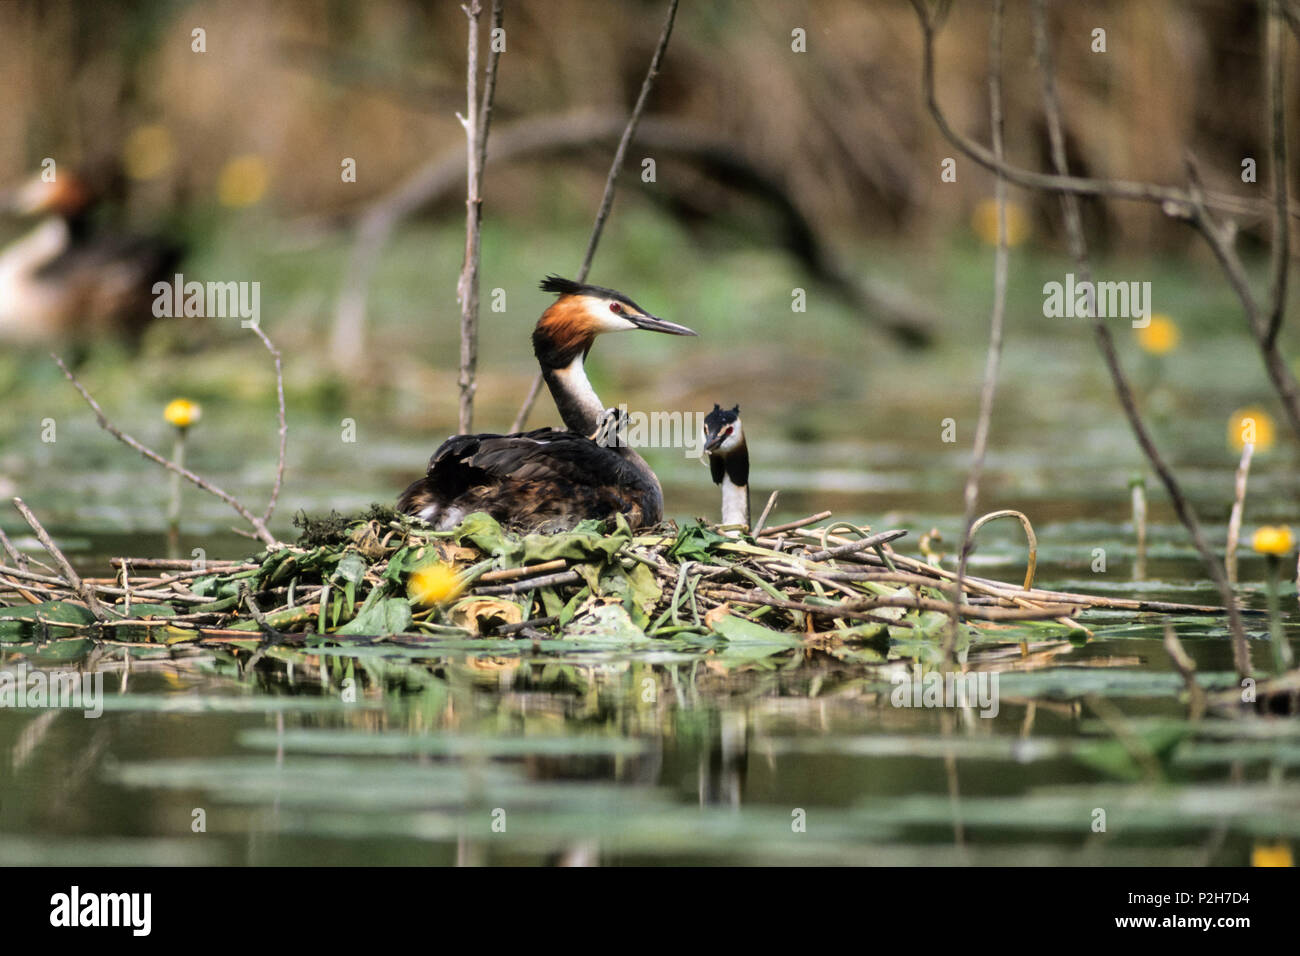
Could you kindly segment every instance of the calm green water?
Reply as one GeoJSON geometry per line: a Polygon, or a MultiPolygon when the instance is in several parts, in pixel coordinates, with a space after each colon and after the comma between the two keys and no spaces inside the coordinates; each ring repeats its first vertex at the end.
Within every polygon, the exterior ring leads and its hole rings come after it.
{"type": "MultiPolygon", "coordinates": [[[[972,651],[971,668],[1000,676],[999,710],[898,708],[890,702],[892,664],[882,667],[848,651],[796,650],[744,663],[673,648],[482,642],[413,649],[385,645],[263,663],[246,676],[221,652],[88,646],[76,641],[0,649],[6,666],[73,666],[103,677],[104,714],[0,708],[0,863],[678,863],[685,862],[1246,864],[1255,846],[1300,838],[1300,720],[1207,721],[1189,729],[1156,618],[1095,612],[1082,618],[1096,638],[1034,647],[1029,658],[972,651]]],[[[849,521],[909,529],[902,551],[935,526],[952,548],[979,386],[987,302],[985,253],[958,249],[936,265],[908,264],[948,307],[939,348],[912,354],[885,343],[831,302],[791,319],[788,276],[779,262],[731,249],[710,276],[635,294],[646,306],[705,333],[683,353],[669,342],[600,346],[592,378],[607,397],[625,389],[632,407],[703,408],[740,401],[753,449],[756,505],[781,488],[776,521],[828,508],[849,521]],[[943,419],[956,421],[958,442],[941,440],[943,419]]],[[[1042,319],[1039,286],[1061,266],[1029,257],[1015,264],[1007,353],[981,507],[1025,510],[1038,530],[1040,586],[1215,604],[1218,597],[1150,479],[1152,525],[1146,581],[1134,582],[1127,481],[1144,470],[1083,326],[1042,319]]],[[[428,342],[410,317],[393,308],[374,334],[386,345],[371,372],[348,385],[331,379],[310,352],[286,360],[291,424],[290,469],[278,527],[290,538],[289,515],[391,500],[448,430],[452,373],[419,371],[449,338],[428,342]],[[356,422],[357,442],[340,440],[342,420],[356,422]]],[[[7,411],[0,434],[0,486],[27,499],[86,573],[105,575],[111,554],[165,554],[160,515],[165,486],[145,464],[102,434],[72,392],[35,359],[0,356],[7,411]],[[58,421],[57,442],[36,440],[45,417],[58,421]]],[[[1223,314],[1231,305],[1211,277],[1152,271],[1184,334],[1176,353],[1156,360],[1120,338],[1158,437],[1221,548],[1235,464],[1223,436],[1232,409],[1268,398],[1255,355],[1223,314]]],[[[82,376],[124,427],[165,448],[161,403],[184,392],[206,405],[189,457],[196,468],[251,502],[263,499],[273,474],[274,428],[263,356],[228,335],[192,355],[147,361],[130,372],[92,361],[82,376]]],[[[527,343],[504,329],[486,341],[479,426],[504,426],[528,378],[527,343]]],[[[1246,527],[1300,517],[1294,450],[1284,441],[1255,461],[1246,527]]],[[[188,492],[181,553],[226,559],[252,551],[219,503],[188,492]]],[[[668,448],[649,457],[663,479],[671,516],[713,515],[717,502],[706,469],[668,448]]],[[[1177,631],[1209,682],[1232,670],[1224,624],[1211,617],[1176,619],[1177,631]]],[[[974,571],[1013,582],[1024,574],[1019,528],[994,524],[981,533],[974,571]]],[[[549,268],[524,242],[487,243],[487,276],[518,259],[526,277],[549,268]]],[[[266,330],[287,346],[317,339],[329,316],[321,306],[306,328],[264,319],[266,330]]],[[[1253,607],[1263,607],[1264,563],[1244,552],[1241,591],[1253,607]]],[[[280,303],[286,313],[313,276],[287,255],[280,303]]],[[[1265,620],[1249,620],[1256,667],[1272,668],[1265,620]]],[[[539,304],[519,278],[513,332],[539,304]]],[[[0,526],[31,547],[8,512],[0,526]]],[[[1294,644],[1295,595],[1284,597],[1294,644]]]]}

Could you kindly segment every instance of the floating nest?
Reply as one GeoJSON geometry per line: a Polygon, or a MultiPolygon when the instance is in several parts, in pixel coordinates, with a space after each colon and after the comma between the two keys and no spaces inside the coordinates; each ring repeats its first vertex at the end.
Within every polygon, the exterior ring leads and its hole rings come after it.
{"type": "MultiPolygon", "coordinates": [[[[829,511],[749,534],[699,521],[633,532],[624,521],[586,522],[563,534],[523,534],[504,529],[487,514],[473,514],[454,530],[438,531],[377,505],[360,516],[299,517],[300,541],[237,561],[188,562],[150,558],[113,557],[113,577],[88,579],[25,557],[0,566],[0,642],[39,642],[73,634],[97,641],[148,645],[222,644],[252,651],[269,647],[372,644],[429,645],[460,640],[527,641],[550,647],[609,649],[659,641],[754,662],[812,645],[860,662],[908,659],[939,664],[947,655],[1028,656],[1086,641],[1091,633],[1075,618],[1092,608],[1178,613],[1219,613],[1221,608],[1055,592],[1032,587],[1037,545],[1027,519],[1015,511],[985,516],[1021,518],[1029,541],[1029,567],[1023,585],[958,574],[895,549],[906,530],[878,530],[830,520],[829,511]]],[[[51,557],[66,565],[51,543],[51,557]]]]}

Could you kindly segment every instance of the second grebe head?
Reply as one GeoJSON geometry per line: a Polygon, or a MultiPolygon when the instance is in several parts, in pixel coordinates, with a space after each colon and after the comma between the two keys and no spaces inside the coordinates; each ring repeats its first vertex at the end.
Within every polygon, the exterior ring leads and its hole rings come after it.
{"type": "Polygon", "coordinates": [[[705,436],[704,451],[709,455],[725,456],[744,444],[745,440],[740,415],[739,404],[730,409],[723,409],[716,403],[714,409],[705,418],[705,436]]]}

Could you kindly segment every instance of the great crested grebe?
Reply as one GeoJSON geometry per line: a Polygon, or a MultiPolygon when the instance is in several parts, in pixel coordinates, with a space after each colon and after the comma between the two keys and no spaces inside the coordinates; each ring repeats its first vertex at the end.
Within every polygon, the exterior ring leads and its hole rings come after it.
{"type": "Polygon", "coordinates": [[[715,404],[714,409],[705,417],[705,438],[704,451],[708,454],[713,481],[722,487],[722,525],[737,524],[749,527],[749,457],[738,404],[728,411],[715,404]]]}
{"type": "Polygon", "coordinates": [[[598,334],[639,329],[677,335],[697,335],[692,329],[653,316],[626,296],[613,290],[579,283],[551,275],[540,283],[541,290],[560,296],[540,317],[533,334],[534,353],[567,431],[545,428],[509,435],[487,434],[452,436],[431,457],[426,476],[411,484],[398,500],[398,510],[421,518],[441,529],[453,527],[469,514],[480,510],[511,526],[562,530],[584,519],[624,514],[633,527],[657,524],[663,517],[661,485],[641,455],[616,438],[621,424],[617,414],[609,415],[586,377],[584,362],[598,334]]]}
{"type": "Polygon", "coordinates": [[[93,215],[98,198],[97,191],[70,171],[60,171],[52,182],[37,176],[5,197],[4,210],[20,216],[42,217],[36,228],[0,251],[0,343],[35,344],[61,340],[83,341],[107,334],[136,339],[153,316],[151,304],[153,284],[171,273],[184,250],[164,238],[124,234],[97,223],[93,215]]]}

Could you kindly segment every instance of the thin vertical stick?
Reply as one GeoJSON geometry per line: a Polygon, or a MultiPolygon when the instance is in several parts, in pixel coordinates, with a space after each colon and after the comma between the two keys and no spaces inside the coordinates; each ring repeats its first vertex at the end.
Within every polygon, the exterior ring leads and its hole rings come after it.
{"type": "Polygon", "coordinates": [[[479,19],[483,10],[479,0],[461,6],[468,19],[467,90],[467,116],[458,116],[466,132],[467,165],[466,248],[463,266],[456,293],[461,307],[458,428],[461,433],[468,433],[472,426],[478,352],[479,280],[481,257],[482,183],[500,52],[493,42],[491,33],[500,27],[503,15],[503,0],[494,0],[492,9],[488,59],[481,98],[478,92],[478,47],[479,19]]]}
{"type": "Polygon", "coordinates": [[[467,112],[465,116],[457,115],[465,131],[467,155],[466,244],[462,271],[457,287],[457,298],[461,308],[458,427],[460,434],[468,433],[472,426],[473,399],[476,386],[478,302],[481,210],[479,151],[478,54],[479,19],[483,10],[478,0],[461,5],[468,21],[467,66],[466,94],[467,112]]]}
{"type": "Polygon", "coordinates": [[[756,538],[760,535],[775,504],[779,494],[779,490],[773,490],[751,533],[752,537],[756,538]]]}
{"type": "Polygon", "coordinates": [[[1145,484],[1145,479],[1139,476],[1130,482],[1132,519],[1136,538],[1136,550],[1133,577],[1138,581],[1145,579],[1146,573],[1147,541],[1147,502],[1145,484]]]}
{"type": "MultiPolygon", "coordinates": [[[[654,84],[671,35],[679,0],[670,0],[665,23],[635,104],[613,158],[602,198],[584,256],[575,281],[584,282],[587,277],[607,219],[611,211],[617,179],[624,163],[627,150],[634,135],[654,84]]],[[[539,371],[535,376],[525,399],[510,428],[511,433],[522,431],[543,383],[542,377],[539,371]]]]}
{"type": "Polygon", "coordinates": [[[487,144],[496,86],[501,48],[494,44],[494,35],[501,27],[503,19],[503,0],[493,0],[490,18],[488,63],[485,70],[484,83],[479,112],[479,127],[477,137],[477,153],[475,157],[481,182],[486,162],[487,144]]]}
{"type": "Polygon", "coordinates": [[[615,153],[607,178],[606,185],[584,256],[576,281],[585,281],[590,269],[606,221],[611,210],[617,179],[624,163],[627,150],[633,138],[657,76],[673,27],[679,0],[671,0],[663,29],[631,115],[615,153]]]}
{"type": "MultiPolygon", "coordinates": [[[[1008,267],[1008,246],[1006,212],[1006,181],[998,171],[995,175],[995,201],[997,213],[997,242],[994,266],[994,291],[988,348],[972,457],[964,492],[965,520],[957,568],[956,587],[953,592],[952,620],[943,640],[942,657],[945,668],[950,666],[957,629],[960,625],[960,609],[978,497],[978,488],[987,449],[988,437],[1002,350],[1008,267]]],[[[1003,160],[1003,118],[1001,85],[1003,14],[1003,0],[995,0],[989,36],[989,89],[993,152],[998,164],[1003,160]]]]}
{"type": "Polygon", "coordinates": [[[1235,495],[1228,525],[1225,552],[1225,572],[1230,583],[1236,584],[1238,579],[1237,573],[1238,567],[1237,552],[1244,507],[1244,499],[1246,495],[1248,476],[1255,445],[1249,442],[1244,444],[1242,455],[1235,477],[1235,495]]]}
{"type": "MultiPolygon", "coordinates": [[[[168,556],[174,558],[179,557],[179,545],[181,502],[181,476],[177,471],[169,472],[169,495],[167,511],[168,556]]],[[[178,468],[184,468],[185,443],[187,428],[177,427],[173,447],[173,460],[178,468]]],[[[129,597],[127,602],[129,615],[129,597]]]]}
{"type": "Polygon", "coordinates": [[[275,370],[277,391],[279,439],[277,467],[275,479],[269,500],[261,519],[263,525],[268,524],[275,510],[282,487],[285,468],[287,443],[287,427],[282,358],[280,351],[273,344],[269,338],[261,329],[259,324],[255,323],[250,326],[272,356],[275,370]]]}

